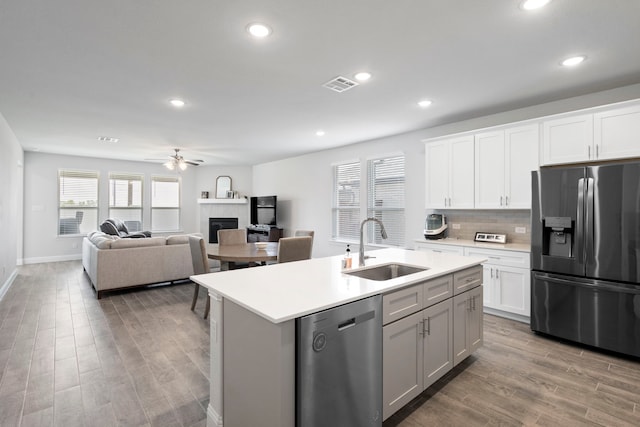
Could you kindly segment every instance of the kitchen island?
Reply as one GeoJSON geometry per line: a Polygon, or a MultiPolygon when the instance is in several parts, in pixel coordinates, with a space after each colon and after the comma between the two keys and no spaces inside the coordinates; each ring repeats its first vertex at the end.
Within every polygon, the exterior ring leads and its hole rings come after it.
{"type": "Polygon", "coordinates": [[[211,301],[211,355],[210,400],[207,415],[209,427],[224,425],[230,427],[251,425],[274,426],[295,426],[295,319],[310,314],[375,295],[383,295],[479,265],[486,259],[478,257],[468,257],[395,249],[384,249],[368,253],[373,257],[367,260],[367,267],[389,263],[401,263],[428,268],[410,275],[381,281],[370,280],[346,274],[342,267],[342,256],[310,259],[311,260],[194,276],[193,280],[209,289],[211,301]]]}

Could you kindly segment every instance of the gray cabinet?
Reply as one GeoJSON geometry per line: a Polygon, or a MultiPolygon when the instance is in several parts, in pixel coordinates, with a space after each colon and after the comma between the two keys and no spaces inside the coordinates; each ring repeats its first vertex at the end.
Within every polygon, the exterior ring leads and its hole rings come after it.
{"type": "Polygon", "coordinates": [[[454,331],[453,329],[454,366],[458,364],[467,357],[474,351],[482,345],[483,339],[482,310],[482,285],[457,295],[453,299],[454,331]]]}
{"type": "Polygon", "coordinates": [[[450,298],[422,311],[423,315],[422,323],[423,325],[422,337],[424,359],[423,372],[423,388],[425,389],[434,383],[453,367],[453,300],[450,298]]]}
{"type": "Polygon", "coordinates": [[[482,268],[478,266],[411,286],[383,295],[383,379],[383,419],[386,419],[413,399],[453,368],[455,359],[456,324],[461,323],[466,325],[461,331],[465,346],[464,358],[482,344],[482,305],[481,294],[482,268]],[[455,313],[455,303],[458,298],[462,299],[471,297],[470,306],[479,308],[473,313],[464,312],[459,314],[455,313]],[[459,295],[453,299],[456,282],[459,295]],[[480,299],[476,300],[477,296],[476,288],[480,290],[480,299]]]}

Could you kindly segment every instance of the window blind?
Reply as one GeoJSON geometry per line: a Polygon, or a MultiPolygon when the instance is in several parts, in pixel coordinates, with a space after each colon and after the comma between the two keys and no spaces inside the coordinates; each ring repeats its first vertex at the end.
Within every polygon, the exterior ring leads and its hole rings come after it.
{"type": "Polygon", "coordinates": [[[151,180],[151,221],[152,231],[178,231],[180,228],[180,181],[178,177],[170,177],[154,176],[151,180]]]}
{"type": "Polygon", "coordinates": [[[118,218],[124,221],[130,231],[142,231],[143,185],[143,175],[134,174],[116,173],[109,173],[109,217],[118,218]]]}
{"type": "Polygon", "coordinates": [[[367,232],[368,242],[378,244],[394,246],[404,246],[405,242],[405,162],[404,155],[369,160],[367,171],[368,190],[367,195],[367,215],[378,219],[382,221],[387,232],[388,238],[383,240],[379,231],[379,225],[375,224],[368,225],[367,232]]]}
{"type": "Polygon", "coordinates": [[[58,235],[69,235],[86,233],[97,228],[98,214],[98,182],[99,176],[98,171],[58,170],[58,176],[59,198],[59,206],[58,235]]]}
{"type": "Polygon", "coordinates": [[[361,169],[360,162],[353,162],[334,166],[334,187],[333,216],[332,220],[333,226],[333,238],[341,240],[358,242],[359,236],[360,210],[360,177],[361,169]]]}

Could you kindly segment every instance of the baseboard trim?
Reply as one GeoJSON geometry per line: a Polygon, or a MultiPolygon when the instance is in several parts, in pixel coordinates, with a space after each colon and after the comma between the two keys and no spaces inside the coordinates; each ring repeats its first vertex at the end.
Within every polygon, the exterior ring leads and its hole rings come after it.
{"type": "Polygon", "coordinates": [[[15,279],[17,276],[17,269],[14,269],[14,270],[8,278],[2,285],[2,287],[0,287],[0,300],[2,300],[4,296],[7,292],[13,283],[15,279]]]}
{"type": "Polygon", "coordinates": [[[82,259],[82,254],[74,254],[72,255],[64,255],[58,256],[44,257],[24,258],[22,259],[23,265],[44,263],[55,262],[69,261],[80,260],[82,259]]]}
{"type": "Polygon", "coordinates": [[[207,408],[207,427],[223,427],[223,421],[221,416],[217,413],[210,403],[207,408]]]}
{"type": "Polygon", "coordinates": [[[483,307],[483,312],[489,314],[521,322],[521,323],[530,324],[530,317],[517,314],[513,313],[506,312],[501,310],[489,308],[487,307],[483,307]]]}

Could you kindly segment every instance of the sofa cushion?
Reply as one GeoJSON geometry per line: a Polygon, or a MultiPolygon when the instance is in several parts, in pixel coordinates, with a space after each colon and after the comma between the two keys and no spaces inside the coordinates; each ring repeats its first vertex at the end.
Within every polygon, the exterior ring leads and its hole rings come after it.
{"type": "Polygon", "coordinates": [[[120,239],[116,240],[111,243],[111,249],[131,248],[138,247],[163,246],[167,243],[164,237],[150,237],[152,238],[130,239],[120,239]]]}
{"type": "Polygon", "coordinates": [[[189,235],[197,236],[198,237],[202,237],[202,233],[190,233],[192,234],[171,235],[167,236],[166,240],[166,244],[168,245],[179,244],[188,244],[189,242],[189,235]]]}
{"type": "Polygon", "coordinates": [[[110,249],[112,242],[119,239],[119,237],[106,234],[102,232],[95,231],[89,233],[86,237],[99,249],[110,249]]]}

